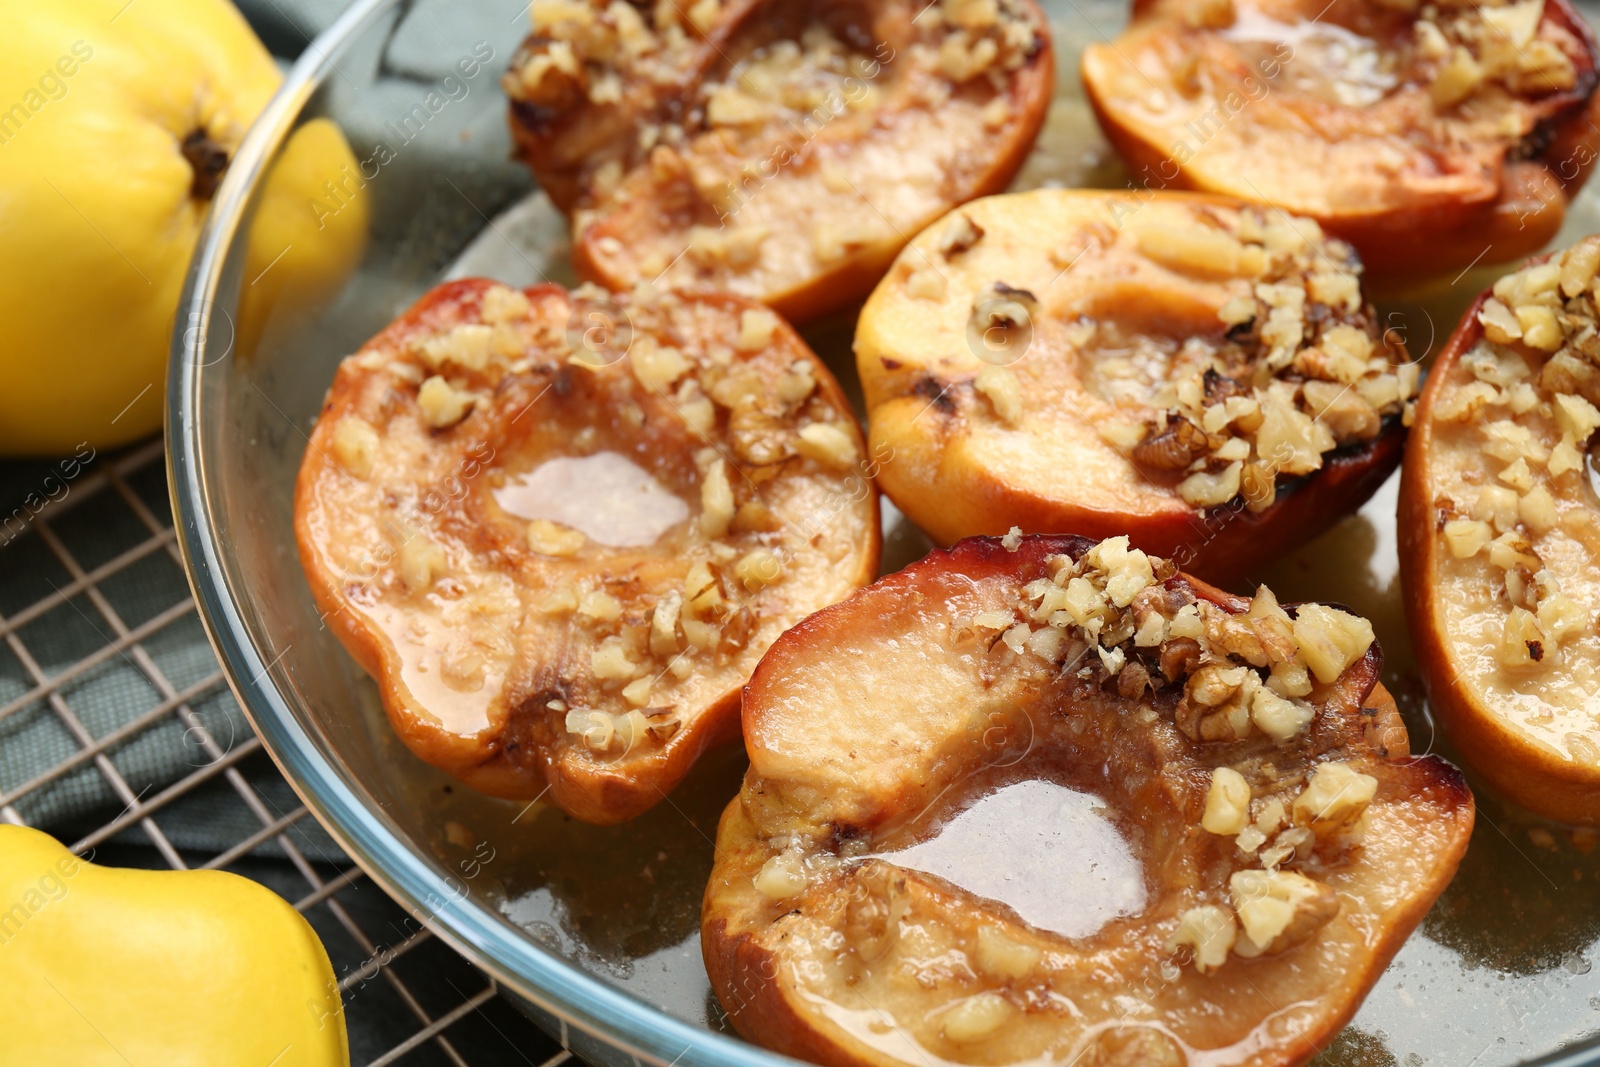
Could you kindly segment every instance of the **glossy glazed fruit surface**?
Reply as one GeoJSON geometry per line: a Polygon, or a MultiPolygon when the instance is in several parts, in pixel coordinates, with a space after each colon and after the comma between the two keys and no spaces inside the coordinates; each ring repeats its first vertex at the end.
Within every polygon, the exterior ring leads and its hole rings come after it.
{"type": "Polygon", "coordinates": [[[328,623],[379,683],[390,722],[414,753],[499,797],[545,797],[579,818],[602,823],[628,818],[660,801],[708,745],[737,733],[738,694],[763,650],[786,628],[873,577],[880,541],[875,491],[856,469],[863,457],[862,439],[837,383],[800,339],[771,311],[735,296],[637,294],[629,298],[543,286],[519,292],[481,279],[441,285],[341,366],[306,454],[297,489],[296,524],[301,560],[328,623]]]}
{"type": "Polygon", "coordinates": [[[1115,539],[1014,537],[962,541],[812,617],[778,640],[756,671],[746,695],[743,721],[752,768],[719,826],[717,859],[702,911],[702,941],[713,986],[739,1032],[774,1049],[827,1064],[1078,1062],[1100,1064],[1288,1064],[1307,1060],[1337,1031],[1454,872],[1473,826],[1473,803],[1456,770],[1436,757],[1411,758],[1395,705],[1377,681],[1380,657],[1367,621],[1325,605],[1280,606],[1264,586],[1250,602],[1226,595],[1115,539]]]}
{"type": "Polygon", "coordinates": [[[1047,24],[1033,0],[854,0],[850,2],[714,0],[646,7],[595,0],[539,0],[532,5],[534,28],[505,79],[515,137],[541,185],[572,218],[575,262],[581,273],[613,289],[629,289],[640,280],[727,290],[765,301],[798,322],[847,305],[865,295],[907,238],[957,203],[1003,189],[1020,166],[1043,120],[1055,73],[1047,24]]]}
{"type": "Polygon", "coordinates": [[[1315,222],[1195,194],[1041,190],[988,198],[960,208],[914,239],[863,309],[854,344],[877,454],[888,455],[879,482],[908,516],[942,542],[974,534],[1071,531],[1097,537],[1129,534],[1136,545],[1217,580],[1315,535],[1364,501],[1400,460],[1402,411],[1419,377],[1397,336],[1381,328],[1360,287],[1360,265],[1347,245],[1324,238],[1315,222]]]}

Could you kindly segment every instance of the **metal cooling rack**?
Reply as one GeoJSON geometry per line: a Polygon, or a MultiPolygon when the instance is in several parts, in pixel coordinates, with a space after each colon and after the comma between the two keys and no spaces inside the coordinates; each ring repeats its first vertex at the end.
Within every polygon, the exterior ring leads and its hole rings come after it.
{"type": "Polygon", "coordinates": [[[0,587],[9,593],[0,609],[0,631],[12,680],[27,687],[0,705],[0,726],[32,716],[52,720],[71,737],[70,754],[24,781],[0,784],[0,820],[27,825],[29,805],[70,785],[110,791],[122,810],[105,819],[105,810],[88,818],[82,830],[49,826],[76,853],[127,866],[226,869],[255,878],[289,900],[318,929],[338,975],[352,1045],[352,1064],[383,1065],[526,1063],[535,1067],[559,1067],[571,1055],[499,997],[496,984],[412,922],[324,837],[290,791],[242,718],[202,632],[180,563],[168,504],[163,447],[156,441],[91,465],[34,514],[13,516],[0,555],[0,587]],[[193,753],[187,771],[176,780],[129,768],[125,756],[176,724],[193,753]],[[133,715],[81,714],[110,683],[149,689],[151,704],[133,715]],[[201,810],[182,816],[189,829],[227,823],[229,842],[197,849],[172,832],[185,805],[201,810]],[[64,652],[37,639],[53,619],[99,640],[81,641],[64,652]],[[92,557],[75,548],[67,527],[94,530],[92,557]],[[169,668],[175,650],[186,652],[190,666],[176,684],[169,668]],[[18,605],[15,587],[51,590],[18,605]],[[151,590],[165,586],[169,603],[149,604],[151,590]],[[242,724],[220,740],[216,723],[242,724]],[[96,719],[115,722],[97,732],[96,719]]]}

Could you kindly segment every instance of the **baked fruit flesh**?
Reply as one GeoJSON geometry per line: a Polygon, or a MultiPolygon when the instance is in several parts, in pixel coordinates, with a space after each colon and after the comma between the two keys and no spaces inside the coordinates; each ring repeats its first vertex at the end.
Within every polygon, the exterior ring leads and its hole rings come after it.
{"type": "Polygon", "coordinates": [[[1382,0],[1134,0],[1130,25],[1114,42],[1086,47],[1081,68],[1088,95],[1107,135],[1145,185],[1219,192],[1267,203],[1317,219],[1329,232],[1354,243],[1375,277],[1453,276],[1473,263],[1504,263],[1532,253],[1553,238],[1600,150],[1592,109],[1597,79],[1594,35],[1567,0],[1500,2],[1382,0]]]}
{"type": "Polygon", "coordinates": [[[305,455],[296,491],[295,526],[302,563],[326,622],[378,683],[388,720],[414,753],[478,789],[504,798],[543,798],[590,822],[611,824],[661,801],[707,745],[738,734],[739,691],[776,635],[875,576],[879,549],[876,492],[856,469],[864,454],[860,431],[837,382],[787,324],[766,308],[735,296],[638,293],[621,297],[544,285],[520,291],[477,278],[440,285],[340,366],[305,455]]]}
{"type": "Polygon", "coordinates": [[[1430,372],[1417,409],[1402,480],[1398,525],[1408,625],[1431,701],[1466,761],[1507,795],[1542,815],[1562,821],[1600,822],[1600,569],[1600,511],[1590,450],[1600,418],[1600,344],[1596,308],[1600,237],[1592,237],[1503,277],[1472,306],[1430,372]]]}
{"type": "Polygon", "coordinates": [[[1077,532],[1094,538],[1128,534],[1135,545],[1213,580],[1223,580],[1313,536],[1365,501],[1401,460],[1402,416],[1419,376],[1395,333],[1383,330],[1360,288],[1360,264],[1347,244],[1324,238],[1315,222],[1199,194],[1039,190],[983,199],[958,209],[913,240],[864,307],[854,341],[875,455],[885,457],[878,482],[905,514],[942,543],[977,534],[1077,532]]]}
{"type": "Polygon", "coordinates": [[[702,911],[702,946],[713,987],[740,1033],[775,1050],[829,1065],[1050,1062],[1105,1065],[1286,1064],[1306,1061],[1337,1032],[1455,871],[1473,826],[1474,802],[1456,770],[1435,756],[1409,757],[1405,727],[1378,680],[1381,655],[1368,622],[1326,605],[1280,606],[1264,586],[1250,602],[1218,591],[1113,538],[974,538],[932,555],[804,621],[773,644],[747,688],[742,716],[751,769],[718,828],[717,857],[702,911]]]}
{"type": "Polygon", "coordinates": [[[504,79],[518,149],[558,207],[571,214],[575,263],[581,275],[616,290],[645,280],[672,287],[709,287],[763,300],[797,323],[853,303],[867,293],[908,237],[958,203],[1003,189],[1020,167],[1040,128],[1053,91],[1054,63],[1046,20],[1033,0],[704,0],[649,5],[613,0],[534,0],[533,28],[504,79]]]}

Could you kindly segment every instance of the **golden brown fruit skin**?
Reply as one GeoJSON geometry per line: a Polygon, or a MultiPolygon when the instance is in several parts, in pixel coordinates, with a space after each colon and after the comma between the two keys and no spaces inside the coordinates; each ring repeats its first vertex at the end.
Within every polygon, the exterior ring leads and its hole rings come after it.
{"type": "Polygon", "coordinates": [[[735,292],[764,302],[799,324],[851,305],[868,292],[909,237],[956,204],[1002,190],[1021,166],[1043,122],[1054,88],[1055,64],[1046,19],[1033,0],[1003,0],[999,28],[970,32],[1002,43],[990,70],[956,80],[942,70],[940,47],[950,36],[941,5],[909,0],[778,3],[773,0],[725,0],[701,29],[683,23],[688,5],[660,5],[644,19],[645,32],[665,41],[641,58],[582,59],[572,77],[546,71],[545,56],[572,37],[577,55],[605,53],[566,22],[535,29],[506,75],[513,135],[522,156],[557,205],[573,217],[574,262],[581,276],[618,291],[646,281],[735,292]],[[775,102],[754,87],[766,81],[750,74],[752,59],[818,24],[852,47],[830,75],[817,75],[818,100],[775,102]],[[1006,35],[1012,23],[1031,37],[1023,47],[1006,35]],[[600,103],[590,98],[598,84],[606,87],[600,103]],[[734,109],[757,113],[741,122],[734,109]]]}
{"type": "MultiPolygon", "coordinates": [[[[1311,698],[1319,709],[1308,734],[1280,748],[1249,748],[1249,742],[1191,744],[1171,725],[1171,695],[1154,698],[1157,720],[1141,721],[1130,701],[1069,694],[1070,682],[982,674],[982,658],[952,651],[946,632],[950,613],[1006,602],[1059,552],[1078,557],[1090,544],[1081,538],[1029,537],[1010,553],[995,539],[975,538],[938,552],[809,618],[774,644],[747,687],[743,715],[752,769],[718,827],[718,857],[703,905],[701,942],[712,984],[739,1033],[771,1049],[834,1067],[888,1067],[892,1064],[1040,1062],[1281,1065],[1305,1062],[1338,1031],[1454,872],[1470,836],[1474,804],[1457,771],[1436,757],[1409,758],[1394,703],[1377,683],[1380,655],[1375,645],[1311,698]],[[1285,780],[1330,757],[1358,767],[1378,780],[1363,846],[1315,873],[1337,892],[1341,910],[1313,939],[1274,956],[1229,959],[1209,975],[1171,966],[1167,939],[1184,907],[1200,898],[1233,849],[1194,825],[1204,804],[1208,766],[1236,759],[1246,750],[1274,756],[1285,780]],[[1099,795],[1140,852],[1150,898],[1143,908],[1075,941],[1019,922],[1014,913],[938,878],[895,866],[879,841],[899,834],[933,803],[1033,775],[1099,795]],[[796,896],[773,900],[752,883],[790,839],[827,853],[855,843],[874,860],[818,865],[796,896]],[[971,1044],[949,1040],[937,1021],[953,1000],[991,993],[1014,1005],[1003,1025],[971,1044]],[[886,956],[910,938],[930,977],[925,985],[906,956],[886,956]],[[1005,951],[991,965],[980,938],[995,935],[1005,951]],[[886,901],[892,920],[874,925],[886,901]]],[[[1180,575],[1168,581],[1233,613],[1247,602],[1180,575]]]]}
{"type": "Polygon", "coordinates": [[[633,324],[632,347],[614,363],[577,365],[573,336],[588,337],[587,296],[544,284],[518,293],[481,278],[436,287],[340,367],[310,441],[297,483],[295,526],[301,561],[325,622],[377,682],[390,723],[413,753],[483,792],[510,798],[543,798],[579,818],[602,825],[627,819],[659,802],[707,747],[738,735],[739,691],[766,645],[793,621],[870,581],[878,566],[879,532],[875,491],[844,457],[832,467],[795,454],[791,425],[800,418],[832,421],[839,450],[862,457],[861,436],[837,382],[786,323],[749,301],[720,293],[662,297],[656,311],[617,297],[633,324]],[[542,531],[501,505],[494,492],[553,458],[609,453],[628,456],[685,505],[684,518],[645,545],[606,546],[556,524],[542,531]],[[758,401],[799,367],[810,390],[783,417],[741,416],[755,429],[730,432],[731,411],[700,388],[716,389],[704,353],[715,344],[728,352],[724,383],[758,378],[758,401]],[[477,370],[449,361],[422,368],[423,343],[492,322],[514,332],[477,370]],[[456,424],[435,429],[424,423],[418,383],[431,370],[477,398],[456,424]],[[679,603],[656,635],[656,607],[681,594],[696,563],[706,564],[723,601],[699,613],[679,603]],[[722,464],[738,512],[725,532],[708,533],[703,525],[708,465],[722,464]],[[601,676],[593,657],[612,643],[631,661],[634,679],[655,677],[642,705],[618,692],[624,677],[601,676]],[[660,351],[665,329],[689,363],[669,389],[645,385],[644,354],[660,351]],[[780,559],[779,578],[765,585],[735,574],[744,554],[760,547],[780,559]],[[596,722],[598,750],[566,722],[566,710],[591,709],[614,724],[615,736],[596,722]],[[772,330],[761,346],[734,352],[730,341],[750,313],[772,330]],[[775,447],[770,463],[747,462],[742,447],[775,447]],[[712,417],[706,440],[685,421],[696,411],[712,417]],[[687,637],[691,621],[704,627],[697,645],[687,637]],[[374,429],[352,433],[353,419],[374,429]]]}
{"type": "MultiPolygon", "coordinates": [[[[1096,539],[1127,534],[1138,548],[1171,559],[1185,570],[1224,584],[1327,529],[1367,500],[1400,463],[1405,431],[1392,404],[1375,436],[1325,452],[1321,469],[1298,478],[1279,474],[1275,499],[1258,511],[1242,495],[1219,507],[1197,508],[1177,494],[1182,474],[1149,469],[1106,433],[1110,422],[1149,417],[1158,405],[1120,402],[1098,392],[1090,377],[1100,373],[1096,347],[1074,341],[1069,328],[1081,315],[1164,338],[1221,341],[1228,332],[1217,311],[1249,284],[1222,269],[1214,274],[1170,269],[1146,253],[1143,235],[1204,223],[1211,215],[1233,216],[1241,202],[1195,193],[1117,194],[1086,190],[1042,190],[987,198],[963,207],[915,238],[863,308],[854,342],[875,455],[885,456],[878,482],[903,512],[942,545],[972,535],[1002,535],[1014,525],[1026,533],[1076,532],[1096,539]],[[1013,362],[990,370],[978,356],[966,328],[974,294],[999,280],[1037,296],[1027,349],[1013,362]],[[1017,425],[1007,425],[976,390],[979,374],[1015,374],[1025,411],[1017,425]],[[965,216],[985,231],[974,247],[947,259],[937,250],[946,229],[965,216]],[[944,281],[944,296],[932,301],[909,295],[928,262],[944,281]]],[[[1376,343],[1415,382],[1403,345],[1386,332],[1376,343]]]]}
{"type": "MultiPolygon", "coordinates": [[[[1439,571],[1447,556],[1440,539],[1443,520],[1435,505],[1435,490],[1430,483],[1443,459],[1436,408],[1463,384],[1462,360],[1485,339],[1479,314],[1493,294],[1486,291],[1472,304],[1432,367],[1419,401],[1403,465],[1398,516],[1399,551],[1408,628],[1430,702],[1467,764],[1508,797],[1542,816],[1564,822],[1600,823],[1600,765],[1582,763],[1556,750],[1513,719],[1508,708],[1485,689],[1462,659],[1462,651],[1444,618],[1450,597],[1462,595],[1439,580],[1439,571]]],[[[1551,257],[1541,255],[1529,263],[1543,263],[1551,257]]]]}
{"type": "MultiPolygon", "coordinates": [[[[1305,41],[1249,52],[1223,39],[1227,29],[1194,24],[1193,5],[1177,0],[1137,0],[1131,25],[1115,43],[1087,47],[1082,68],[1088,97],[1109,140],[1150,187],[1199,189],[1270,203],[1312,218],[1358,248],[1374,279],[1397,280],[1452,274],[1472,263],[1508,262],[1537,250],[1559,231],[1567,206],[1586,180],[1600,150],[1595,114],[1596,44],[1592,31],[1567,0],[1548,0],[1539,33],[1567,54],[1573,82],[1553,91],[1523,87],[1518,95],[1494,84],[1472,101],[1481,118],[1456,106],[1435,108],[1427,79],[1442,61],[1412,59],[1406,76],[1375,98],[1346,102],[1291,88],[1282,72],[1296,63],[1317,63],[1305,41]],[[1152,117],[1138,102],[1153,84],[1179,102],[1168,115],[1152,117]],[[1502,114],[1511,114],[1507,129],[1497,128],[1502,114]]],[[[1379,53],[1410,49],[1416,12],[1377,0],[1344,4],[1324,13],[1322,3],[1240,1],[1230,6],[1237,16],[1335,23],[1375,42],[1379,53]]]]}

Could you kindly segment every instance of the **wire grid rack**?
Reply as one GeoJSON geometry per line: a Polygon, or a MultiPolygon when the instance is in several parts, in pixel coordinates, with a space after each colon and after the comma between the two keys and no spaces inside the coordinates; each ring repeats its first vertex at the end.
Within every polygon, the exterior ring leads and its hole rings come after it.
{"type": "Polygon", "coordinates": [[[571,1055],[501,998],[495,984],[402,913],[334,846],[291,792],[243,719],[205,638],[181,567],[168,502],[163,448],[159,440],[90,464],[41,507],[14,512],[0,545],[0,691],[0,751],[18,742],[16,730],[48,728],[64,736],[47,766],[20,777],[14,760],[0,762],[0,820],[27,826],[60,809],[62,796],[100,799],[74,821],[43,820],[75,853],[126,866],[226,869],[255,878],[289,900],[318,930],[339,977],[355,1065],[525,1063],[558,1067],[571,1055]],[[175,734],[187,753],[179,770],[150,766],[153,745],[171,754],[175,734]],[[121,707],[105,709],[108,691],[121,707]]]}

